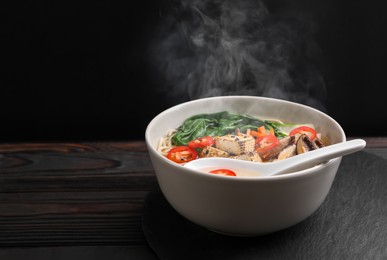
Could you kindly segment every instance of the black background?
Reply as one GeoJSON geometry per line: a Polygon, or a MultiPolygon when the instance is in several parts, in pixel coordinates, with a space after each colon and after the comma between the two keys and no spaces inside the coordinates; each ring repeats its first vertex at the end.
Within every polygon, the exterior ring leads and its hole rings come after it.
{"type": "MultiPolygon", "coordinates": [[[[52,1],[43,0],[39,1],[20,1],[1,5],[0,37],[3,44],[0,51],[0,113],[1,119],[0,142],[75,140],[118,140],[143,139],[146,126],[153,117],[163,110],[182,101],[172,99],[160,90],[165,83],[162,76],[156,72],[152,64],[152,55],[150,49],[155,43],[154,36],[158,31],[164,10],[169,8],[169,1],[142,1],[52,1]]],[[[327,89],[326,108],[328,113],[342,125],[348,136],[384,136],[387,125],[384,109],[386,77],[387,37],[385,6],[382,1],[337,1],[277,0],[267,2],[268,10],[274,14],[286,10],[295,10],[312,14],[318,27],[316,41],[322,50],[327,66],[323,71],[327,89]]]]}

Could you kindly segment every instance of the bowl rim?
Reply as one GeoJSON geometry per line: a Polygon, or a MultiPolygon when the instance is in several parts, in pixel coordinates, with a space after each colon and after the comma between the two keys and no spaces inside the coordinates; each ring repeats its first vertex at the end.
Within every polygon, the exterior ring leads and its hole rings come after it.
{"type": "MultiPolygon", "coordinates": [[[[327,118],[337,125],[340,132],[340,136],[342,137],[342,142],[346,141],[346,136],[344,131],[340,124],[333,118],[327,114],[317,109],[307,105],[287,100],[276,98],[258,96],[240,95],[231,95],[227,96],[217,96],[201,98],[180,103],[164,110],[155,116],[148,124],[145,131],[145,140],[149,150],[164,162],[174,167],[180,167],[184,167],[183,165],[177,164],[171,161],[157,151],[154,146],[150,141],[150,130],[157,120],[159,118],[168,113],[188,104],[206,101],[206,100],[227,99],[248,99],[267,100],[294,105],[308,109],[327,118]]],[[[342,157],[337,157],[326,162],[307,169],[301,170],[279,175],[267,176],[226,176],[206,173],[201,171],[187,168],[183,169],[188,173],[202,176],[205,178],[210,178],[223,179],[226,181],[268,181],[292,179],[296,177],[319,173],[320,169],[327,167],[337,161],[342,159],[342,157]]]]}

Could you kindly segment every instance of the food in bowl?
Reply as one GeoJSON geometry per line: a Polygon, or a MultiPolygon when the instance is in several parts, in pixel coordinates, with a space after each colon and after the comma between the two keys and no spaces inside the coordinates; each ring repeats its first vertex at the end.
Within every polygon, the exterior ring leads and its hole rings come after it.
{"type": "MultiPolygon", "coordinates": [[[[288,158],[329,145],[328,139],[321,135],[313,124],[288,123],[278,119],[262,119],[249,115],[234,114],[227,111],[222,111],[215,113],[198,114],[189,117],[178,127],[168,131],[165,136],[161,137],[157,148],[159,152],[173,162],[183,165],[188,162],[194,160],[211,157],[219,157],[244,160],[260,163],[271,162],[288,158]]],[[[239,174],[229,169],[213,169],[208,171],[209,173],[218,174],[229,176],[251,176],[248,174],[239,174]]]]}
{"type": "Polygon", "coordinates": [[[220,96],[195,100],[176,105],[163,111],[152,119],[148,125],[145,134],[145,139],[158,184],[163,194],[171,206],[180,214],[190,221],[198,225],[220,233],[239,236],[254,236],[267,234],[287,228],[304,220],[314,213],[324,201],[332,185],[341,161],[340,157],[307,169],[277,176],[254,177],[225,176],[205,173],[182,166],[170,160],[159,151],[159,141],[172,129],[177,129],[186,119],[199,114],[210,114],[225,111],[238,115],[250,114],[260,118],[278,118],[286,122],[302,123],[306,122],[315,126],[319,133],[332,144],[345,141],[346,137],[342,127],[332,118],[319,110],[297,103],[278,99],[248,96],[220,96]]]}

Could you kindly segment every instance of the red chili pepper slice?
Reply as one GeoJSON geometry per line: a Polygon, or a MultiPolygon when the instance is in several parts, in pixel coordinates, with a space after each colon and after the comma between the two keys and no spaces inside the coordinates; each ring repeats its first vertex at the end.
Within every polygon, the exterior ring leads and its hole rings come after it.
{"type": "Polygon", "coordinates": [[[292,130],[289,134],[291,136],[296,135],[307,134],[310,140],[311,140],[315,139],[317,135],[316,131],[312,128],[307,126],[301,126],[292,130]]]}
{"type": "Polygon", "coordinates": [[[217,170],[213,170],[209,172],[209,173],[221,175],[230,176],[236,176],[236,173],[234,171],[227,169],[215,169],[217,170]]]}
{"type": "Polygon", "coordinates": [[[273,135],[269,134],[270,135],[265,135],[260,137],[256,139],[255,146],[255,150],[259,153],[264,153],[269,151],[275,147],[279,144],[279,141],[277,137],[273,135]]]}
{"type": "Polygon", "coordinates": [[[201,137],[195,140],[190,141],[188,144],[189,147],[192,148],[203,148],[207,146],[211,146],[214,142],[214,140],[212,136],[204,136],[206,137],[201,137]]]}
{"type": "Polygon", "coordinates": [[[177,163],[186,163],[193,160],[197,158],[197,152],[193,149],[187,146],[180,146],[173,148],[168,152],[167,157],[169,159],[177,163]]]}

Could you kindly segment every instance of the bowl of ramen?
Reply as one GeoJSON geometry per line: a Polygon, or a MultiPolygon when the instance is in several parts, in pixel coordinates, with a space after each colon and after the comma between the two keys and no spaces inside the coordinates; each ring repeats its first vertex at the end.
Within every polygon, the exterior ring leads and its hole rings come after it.
{"type": "Polygon", "coordinates": [[[215,169],[194,170],[183,166],[189,161],[212,157],[221,157],[239,160],[246,160],[255,163],[268,163],[281,160],[337,143],[346,141],[346,136],[341,126],[330,116],[314,108],[297,103],[279,99],[249,96],[221,96],[194,100],[177,105],[162,112],[152,119],[145,132],[145,138],[149,154],[161,191],[171,206],[180,214],[193,223],[219,233],[238,236],[255,236],[269,234],[292,226],[306,219],[318,209],[325,199],[332,185],[342,158],[335,158],[313,167],[281,175],[259,177],[259,173],[227,168],[227,164],[215,169]]]}

